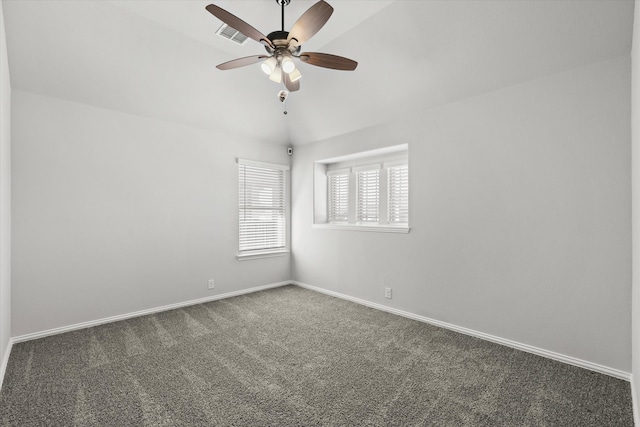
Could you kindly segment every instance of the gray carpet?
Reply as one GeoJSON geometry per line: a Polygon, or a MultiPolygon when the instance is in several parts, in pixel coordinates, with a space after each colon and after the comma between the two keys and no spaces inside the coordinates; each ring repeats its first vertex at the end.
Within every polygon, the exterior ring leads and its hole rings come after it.
{"type": "Polygon", "coordinates": [[[21,343],[13,346],[0,398],[0,422],[12,426],[308,426],[387,426],[633,426],[630,386],[627,382],[292,286],[288,286],[21,343]]]}

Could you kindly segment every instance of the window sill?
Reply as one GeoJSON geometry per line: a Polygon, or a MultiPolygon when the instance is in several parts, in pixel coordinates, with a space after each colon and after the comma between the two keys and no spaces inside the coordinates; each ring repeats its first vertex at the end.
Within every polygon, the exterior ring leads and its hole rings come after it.
{"type": "Polygon", "coordinates": [[[238,261],[244,261],[256,259],[268,258],[286,256],[290,253],[288,250],[281,250],[283,251],[260,252],[248,254],[237,254],[236,257],[238,261]]]}
{"type": "Polygon", "coordinates": [[[399,233],[404,234],[409,233],[411,227],[405,226],[381,225],[367,225],[345,224],[340,224],[321,223],[317,224],[313,224],[313,228],[324,229],[334,229],[338,230],[359,231],[372,232],[395,233],[399,233]]]}

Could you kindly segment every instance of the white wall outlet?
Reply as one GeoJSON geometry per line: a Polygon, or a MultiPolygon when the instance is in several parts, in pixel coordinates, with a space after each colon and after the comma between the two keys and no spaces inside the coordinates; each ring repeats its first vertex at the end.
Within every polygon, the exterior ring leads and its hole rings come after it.
{"type": "Polygon", "coordinates": [[[209,279],[208,282],[208,289],[214,289],[214,279],[209,279]]]}
{"type": "Polygon", "coordinates": [[[384,294],[385,298],[390,299],[392,298],[392,289],[389,287],[385,287],[384,292],[384,294]]]}

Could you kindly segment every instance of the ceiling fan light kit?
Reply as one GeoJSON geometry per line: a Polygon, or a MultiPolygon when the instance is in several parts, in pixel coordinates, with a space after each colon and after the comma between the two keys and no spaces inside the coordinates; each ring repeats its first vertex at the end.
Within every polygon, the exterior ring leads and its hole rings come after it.
{"type": "Polygon", "coordinates": [[[284,31],[284,7],[289,4],[291,0],[275,0],[282,8],[282,29],[271,32],[266,36],[242,20],[212,3],[205,8],[213,15],[229,26],[250,38],[264,45],[269,56],[258,55],[237,59],[220,64],[216,67],[221,70],[227,70],[249,65],[262,61],[261,68],[269,79],[279,84],[283,83],[286,89],[291,92],[299,90],[302,74],[296,66],[294,59],[300,60],[308,64],[330,69],[352,71],[357,67],[357,62],[350,59],[334,55],[312,52],[301,52],[301,46],[321,29],[333,13],[333,8],[325,1],[321,0],[309,8],[296,22],[290,32],[284,31]]]}

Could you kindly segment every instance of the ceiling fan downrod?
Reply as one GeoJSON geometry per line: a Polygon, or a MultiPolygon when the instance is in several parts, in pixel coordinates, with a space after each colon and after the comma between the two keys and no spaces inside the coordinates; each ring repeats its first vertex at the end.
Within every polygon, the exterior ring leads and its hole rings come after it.
{"type": "Polygon", "coordinates": [[[284,22],[285,10],[285,6],[289,5],[291,0],[276,0],[276,3],[280,5],[281,7],[281,23],[282,21],[281,29],[284,33],[285,29],[284,22]]]}

